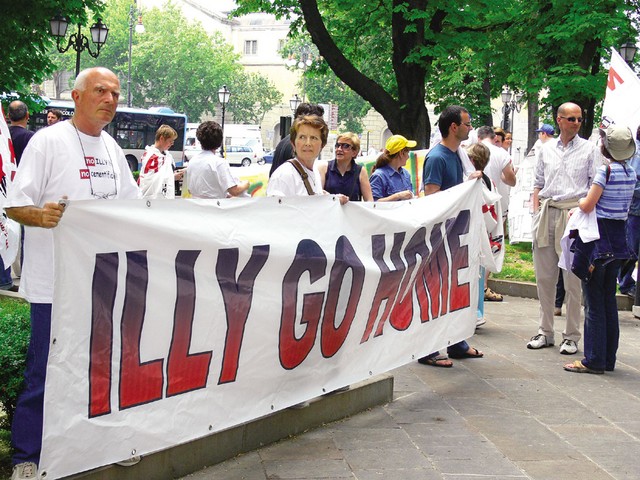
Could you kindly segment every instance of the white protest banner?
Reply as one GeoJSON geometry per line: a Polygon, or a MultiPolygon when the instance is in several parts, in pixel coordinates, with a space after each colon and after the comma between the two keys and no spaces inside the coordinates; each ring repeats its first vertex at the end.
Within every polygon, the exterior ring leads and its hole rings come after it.
{"type": "Polygon", "coordinates": [[[521,161],[516,174],[516,185],[511,188],[508,216],[509,234],[509,242],[513,244],[532,241],[532,231],[531,227],[533,211],[532,206],[533,185],[535,170],[535,164],[536,158],[533,148],[526,157],[521,161]]]}
{"type": "Polygon", "coordinates": [[[3,209],[5,205],[7,196],[7,192],[15,173],[15,157],[13,150],[9,128],[6,123],[4,112],[0,104],[0,211],[0,255],[7,269],[15,259],[17,253],[19,240],[20,228],[18,224],[12,220],[8,219],[3,209]]]}
{"type": "Polygon", "coordinates": [[[148,200],[71,202],[54,234],[56,267],[50,353],[45,392],[44,440],[40,468],[49,480],[164,449],[246,422],[397,367],[474,334],[481,256],[492,256],[482,214],[482,184],[476,180],[422,199],[377,204],[354,202],[341,206],[334,196],[213,200],[148,200]]]}
{"type": "Polygon", "coordinates": [[[612,49],[611,63],[609,69],[606,93],[603,109],[602,126],[606,127],[612,123],[629,126],[632,130],[634,137],[637,128],[640,124],[640,79],[619,54],[614,47],[612,49]]]}

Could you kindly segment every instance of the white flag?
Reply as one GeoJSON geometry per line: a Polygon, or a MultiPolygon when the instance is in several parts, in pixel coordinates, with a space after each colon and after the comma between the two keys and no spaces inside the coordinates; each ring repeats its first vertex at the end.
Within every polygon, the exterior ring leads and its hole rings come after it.
{"type": "Polygon", "coordinates": [[[629,126],[634,134],[640,122],[640,80],[633,70],[631,69],[615,49],[612,49],[612,54],[610,67],[608,77],[606,94],[603,109],[602,126],[605,127],[613,123],[629,126]]]}
{"type": "Polygon", "coordinates": [[[11,139],[10,132],[5,120],[5,116],[2,108],[0,104],[0,212],[0,255],[6,267],[10,266],[15,259],[18,247],[19,235],[19,225],[15,222],[7,218],[3,209],[6,202],[8,188],[10,187],[12,178],[15,173],[15,158],[11,144],[11,139]]]}

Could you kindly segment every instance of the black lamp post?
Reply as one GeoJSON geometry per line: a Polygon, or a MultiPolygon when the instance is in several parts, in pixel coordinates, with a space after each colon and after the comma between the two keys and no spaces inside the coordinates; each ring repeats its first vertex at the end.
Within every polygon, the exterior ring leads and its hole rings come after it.
{"type": "Polygon", "coordinates": [[[225,113],[226,105],[229,101],[231,93],[228,89],[226,85],[223,85],[218,92],[218,99],[222,106],[222,122],[221,126],[223,133],[223,139],[221,147],[221,153],[224,158],[224,133],[225,113]]]}
{"type": "Polygon", "coordinates": [[[295,113],[297,109],[301,102],[301,100],[297,93],[289,100],[289,101],[291,112],[292,110],[292,116],[295,117],[295,113]]]}
{"type": "Polygon", "coordinates": [[[306,97],[306,79],[304,75],[304,70],[305,70],[313,65],[314,58],[314,54],[310,45],[304,44],[297,49],[296,55],[291,54],[284,64],[291,68],[297,68],[303,70],[302,79],[303,83],[302,88],[303,96],[302,100],[304,101],[306,97]]]}
{"type": "Polygon", "coordinates": [[[85,50],[94,58],[98,57],[101,48],[105,43],[107,39],[109,30],[104,23],[100,20],[90,27],[91,36],[93,43],[98,47],[94,53],[91,49],[89,39],[81,33],[81,25],[78,23],[78,32],[70,35],[68,43],[66,47],[61,47],[60,42],[66,35],[67,30],[69,23],[67,18],[58,14],[50,20],[50,32],[56,39],[56,47],[60,53],[64,53],[72,47],[76,52],[76,69],[75,74],[77,78],[80,71],[80,53],[85,50]]]}
{"type": "Polygon", "coordinates": [[[129,50],[128,65],[127,88],[127,106],[132,107],[131,77],[132,59],[132,50],[133,32],[135,27],[136,33],[144,33],[145,29],[142,20],[141,12],[137,10],[137,0],[134,0],[134,4],[130,5],[129,16],[129,50]],[[136,23],[136,16],[138,20],[136,23]]]}
{"type": "Polygon", "coordinates": [[[508,87],[504,87],[504,88],[501,94],[501,98],[503,103],[503,123],[502,128],[506,131],[504,132],[510,131],[510,127],[513,122],[510,122],[509,116],[513,111],[513,121],[515,118],[515,111],[519,112],[522,108],[521,101],[523,96],[524,95],[520,92],[513,93],[508,87]]]}
{"type": "Polygon", "coordinates": [[[631,66],[633,62],[637,49],[636,45],[628,40],[627,42],[620,47],[619,51],[621,55],[628,65],[631,66]]]}

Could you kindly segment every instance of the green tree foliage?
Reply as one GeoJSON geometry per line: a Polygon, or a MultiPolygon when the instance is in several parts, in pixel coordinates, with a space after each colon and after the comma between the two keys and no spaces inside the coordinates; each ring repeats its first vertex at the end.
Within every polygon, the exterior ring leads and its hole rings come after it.
{"type": "Polygon", "coordinates": [[[587,0],[580,2],[553,2],[549,0],[517,1],[498,4],[484,0],[470,2],[411,0],[382,0],[372,3],[353,0],[238,0],[238,13],[261,11],[295,18],[291,31],[296,32],[303,26],[335,74],[371,104],[385,118],[392,132],[410,135],[424,145],[431,127],[422,104],[426,100],[436,103],[438,109],[453,102],[467,104],[473,116],[489,119],[491,113],[489,100],[498,96],[503,84],[536,97],[540,91],[549,91],[545,101],[551,110],[567,99],[578,102],[589,112],[583,129],[588,130],[593,124],[594,105],[603,97],[605,90],[603,59],[611,46],[620,45],[622,38],[636,38],[638,17],[638,0],[587,0]]]}
{"type": "MultiPolygon", "coordinates": [[[[337,77],[319,55],[317,50],[308,36],[301,33],[286,42],[281,51],[282,57],[286,59],[290,57],[296,59],[303,47],[310,49],[312,64],[303,71],[301,80],[298,84],[300,90],[312,103],[330,103],[339,106],[339,130],[360,133],[364,130],[363,119],[372,106],[337,77]]],[[[298,69],[297,64],[289,68],[298,69]]]]}
{"type": "Polygon", "coordinates": [[[0,10],[2,17],[0,24],[0,35],[3,40],[0,50],[0,92],[17,92],[23,99],[30,94],[32,84],[40,83],[48,75],[55,69],[48,51],[55,41],[49,32],[49,19],[59,13],[65,15],[74,22],[85,21],[92,11],[100,12],[103,3],[99,0],[28,0],[24,1],[0,0],[0,10]]]}
{"type": "MultiPolygon", "coordinates": [[[[303,24],[322,56],[336,76],[368,102],[384,117],[392,131],[417,139],[420,145],[425,146],[431,130],[428,115],[424,102],[426,73],[424,66],[408,58],[415,45],[420,43],[425,29],[424,19],[411,17],[417,11],[425,11],[428,0],[412,0],[406,3],[395,0],[383,0],[374,3],[368,2],[327,0],[319,2],[312,0],[240,0],[238,13],[262,11],[282,16],[300,15],[292,24],[292,30],[296,32],[303,24]]],[[[437,30],[440,26],[437,21],[433,27],[437,30]]]]}
{"type": "MultiPolygon", "coordinates": [[[[195,121],[208,114],[214,115],[218,107],[217,90],[225,84],[232,88],[231,104],[227,107],[234,115],[235,121],[257,122],[281,100],[277,89],[264,77],[258,74],[247,74],[239,62],[239,57],[218,31],[209,35],[199,22],[189,22],[175,4],[169,2],[162,7],[142,11],[142,17],[145,33],[132,33],[132,66],[131,75],[132,105],[137,106],[167,106],[176,111],[182,112],[195,121]]],[[[129,52],[129,22],[130,0],[110,0],[104,11],[103,20],[110,30],[108,39],[97,60],[84,53],[82,59],[82,68],[99,65],[112,69],[120,78],[123,97],[126,101],[129,52]]],[[[75,56],[67,53],[58,61],[59,69],[74,70],[75,56]]]]}
{"type": "Polygon", "coordinates": [[[233,120],[238,123],[257,124],[261,123],[264,117],[265,113],[272,109],[282,101],[282,94],[273,84],[270,80],[263,76],[255,73],[240,73],[233,81],[229,87],[232,93],[227,109],[233,116],[233,120]]]}
{"type": "Polygon", "coordinates": [[[132,87],[134,102],[137,106],[143,104],[167,105],[178,111],[185,112],[191,119],[198,119],[204,114],[209,113],[213,114],[218,103],[217,92],[221,86],[240,74],[242,69],[237,56],[218,32],[209,36],[199,23],[188,23],[177,7],[170,3],[161,9],[153,9],[145,14],[146,33],[140,36],[138,46],[133,56],[135,63],[135,88],[132,87]]]}

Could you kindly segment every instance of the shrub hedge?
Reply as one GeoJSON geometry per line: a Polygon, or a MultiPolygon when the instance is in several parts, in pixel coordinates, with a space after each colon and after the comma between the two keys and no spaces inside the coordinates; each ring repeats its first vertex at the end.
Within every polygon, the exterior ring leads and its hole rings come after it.
{"type": "Polygon", "coordinates": [[[8,299],[1,299],[0,304],[0,402],[7,416],[0,419],[0,427],[6,428],[10,426],[15,408],[18,395],[22,388],[24,371],[26,364],[26,355],[30,334],[30,309],[29,304],[18,300],[8,299]]]}

